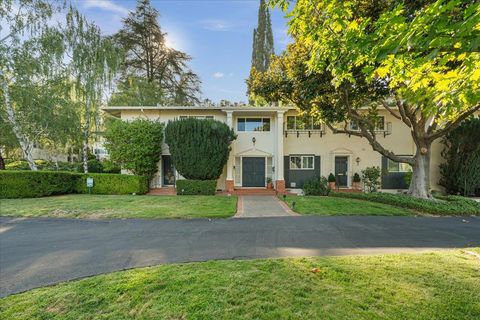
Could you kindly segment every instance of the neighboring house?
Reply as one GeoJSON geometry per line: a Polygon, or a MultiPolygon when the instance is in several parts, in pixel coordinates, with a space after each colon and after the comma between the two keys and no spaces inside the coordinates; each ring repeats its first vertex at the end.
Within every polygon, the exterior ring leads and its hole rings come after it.
{"type": "MultiPolygon", "coordinates": [[[[381,183],[381,188],[395,190],[407,188],[404,181],[404,176],[410,169],[408,165],[394,162],[373,151],[366,139],[342,134],[334,134],[323,124],[314,122],[311,117],[300,117],[295,107],[264,107],[242,106],[220,107],[172,107],[160,106],[144,107],[111,106],[102,108],[104,111],[125,121],[129,121],[138,118],[146,118],[166,123],[171,120],[187,117],[193,117],[219,120],[226,123],[234,129],[238,137],[232,144],[232,152],[217,185],[217,189],[231,191],[238,187],[251,188],[265,187],[267,178],[271,178],[279,192],[287,189],[301,188],[306,180],[318,176],[327,176],[333,172],[338,178],[340,188],[351,188],[353,175],[370,166],[379,166],[384,173],[381,183]]],[[[381,120],[377,129],[379,141],[387,148],[399,155],[414,155],[415,149],[408,127],[384,110],[379,110],[381,120]]],[[[164,144],[161,161],[158,166],[159,170],[152,181],[151,187],[174,186],[176,179],[181,178],[175,170],[169,155],[168,146],[164,144]]],[[[438,167],[441,162],[441,146],[438,141],[432,147],[431,172],[431,187],[438,190],[439,171],[438,167]]],[[[350,123],[350,129],[356,129],[355,123],[350,123]]]]}

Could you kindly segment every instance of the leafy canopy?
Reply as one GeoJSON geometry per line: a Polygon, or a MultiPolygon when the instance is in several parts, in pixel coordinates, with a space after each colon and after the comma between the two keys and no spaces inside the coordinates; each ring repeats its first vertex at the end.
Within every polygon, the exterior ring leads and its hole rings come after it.
{"type": "Polygon", "coordinates": [[[236,138],[234,132],[229,126],[222,122],[214,120],[204,120],[189,118],[169,122],[165,131],[165,141],[169,148],[173,163],[177,171],[183,176],[188,179],[197,180],[215,180],[219,178],[228,159],[231,142],[236,138]]]}
{"type": "Polygon", "coordinates": [[[125,169],[132,171],[135,175],[145,176],[149,178],[155,174],[158,169],[157,165],[161,155],[161,148],[163,140],[163,124],[156,121],[140,119],[129,122],[109,119],[106,124],[106,129],[105,134],[106,142],[105,146],[108,151],[111,160],[120,165],[125,169]]]}

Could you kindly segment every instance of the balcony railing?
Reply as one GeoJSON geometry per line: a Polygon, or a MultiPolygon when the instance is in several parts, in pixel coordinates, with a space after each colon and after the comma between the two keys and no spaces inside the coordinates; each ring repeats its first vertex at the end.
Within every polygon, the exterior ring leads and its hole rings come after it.
{"type": "MultiPolygon", "coordinates": [[[[382,129],[379,129],[377,128],[374,130],[375,134],[383,134],[384,138],[385,137],[392,134],[392,123],[390,122],[388,122],[384,125],[386,126],[382,129]]],[[[350,128],[351,131],[355,131],[360,132],[360,129],[354,129],[350,128]]]]}
{"type": "Polygon", "coordinates": [[[310,129],[284,129],[284,134],[286,138],[290,135],[296,135],[298,139],[301,135],[305,135],[309,137],[313,135],[320,135],[320,137],[324,137],[323,136],[326,132],[326,128],[325,124],[321,124],[320,128],[310,129]]]}

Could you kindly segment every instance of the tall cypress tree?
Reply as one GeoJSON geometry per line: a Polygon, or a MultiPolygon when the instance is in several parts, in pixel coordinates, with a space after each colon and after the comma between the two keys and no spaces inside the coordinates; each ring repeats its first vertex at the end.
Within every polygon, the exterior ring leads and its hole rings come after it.
{"type": "Polygon", "coordinates": [[[275,54],[274,53],[274,43],[271,22],[270,14],[268,8],[265,3],[265,0],[260,0],[260,4],[258,14],[258,26],[254,29],[253,36],[252,66],[254,68],[258,71],[264,72],[268,69],[270,62],[271,55],[275,54]]]}

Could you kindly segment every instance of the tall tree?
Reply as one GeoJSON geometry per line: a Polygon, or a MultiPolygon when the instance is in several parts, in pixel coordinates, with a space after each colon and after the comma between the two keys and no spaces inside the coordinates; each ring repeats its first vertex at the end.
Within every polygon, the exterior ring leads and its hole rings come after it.
{"type": "Polygon", "coordinates": [[[3,0],[0,5],[0,58],[1,110],[0,115],[15,137],[22,151],[24,157],[33,171],[37,169],[32,156],[33,145],[43,139],[58,140],[65,143],[65,138],[69,136],[78,121],[77,115],[70,101],[71,83],[63,72],[66,45],[64,36],[58,24],[48,23],[54,13],[59,12],[61,5],[53,5],[49,1],[37,0],[3,0]]]}
{"type": "Polygon", "coordinates": [[[88,150],[92,119],[96,118],[98,108],[102,101],[104,91],[111,86],[119,65],[121,55],[118,49],[111,40],[102,36],[99,28],[94,24],[87,21],[79,12],[70,7],[67,17],[67,23],[65,31],[69,48],[71,59],[69,66],[69,71],[75,82],[77,98],[81,101],[82,108],[83,156],[83,164],[84,172],[88,173],[88,150]]]}
{"type": "MultiPolygon", "coordinates": [[[[308,72],[329,73],[335,92],[328,104],[311,104],[309,109],[320,111],[328,121],[344,119],[353,120],[359,125],[360,131],[350,131],[346,125],[341,129],[330,126],[335,133],[343,133],[366,138],[375,150],[394,161],[407,163],[413,166],[413,175],[409,191],[414,197],[431,198],[429,180],[431,146],[434,141],[442,137],[460,124],[466,118],[480,109],[480,3],[473,1],[447,0],[408,2],[404,4],[391,0],[375,0],[353,1],[328,0],[316,3],[306,0],[298,0],[289,13],[290,21],[290,32],[297,41],[307,48],[308,56],[303,62],[308,65],[308,72]],[[412,157],[399,156],[385,147],[376,139],[375,127],[379,105],[383,107],[393,116],[409,127],[417,150],[412,157]]],[[[284,11],[289,11],[290,0],[274,0],[284,11]]]]}
{"type": "Polygon", "coordinates": [[[158,85],[159,89],[165,93],[167,101],[182,104],[191,104],[199,102],[198,98],[200,81],[197,75],[188,68],[188,63],[192,58],[185,53],[167,46],[166,41],[167,34],[162,31],[158,21],[159,12],[151,5],[150,0],[138,0],[135,11],[130,13],[127,18],[123,20],[123,27],[114,37],[115,41],[124,49],[126,55],[123,66],[125,77],[136,76],[145,78],[149,82],[158,85]]]}
{"type": "Polygon", "coordinates": [[[260,0],[260,3],[258,13],[258,23],[257,28],[254,29],[253,34],[252,66],[256,71],[264,72],[268,69],[270,62],[271,57],[274,53],[274,42],[270,14],[269,10],[264,0],[260,0]]]}

